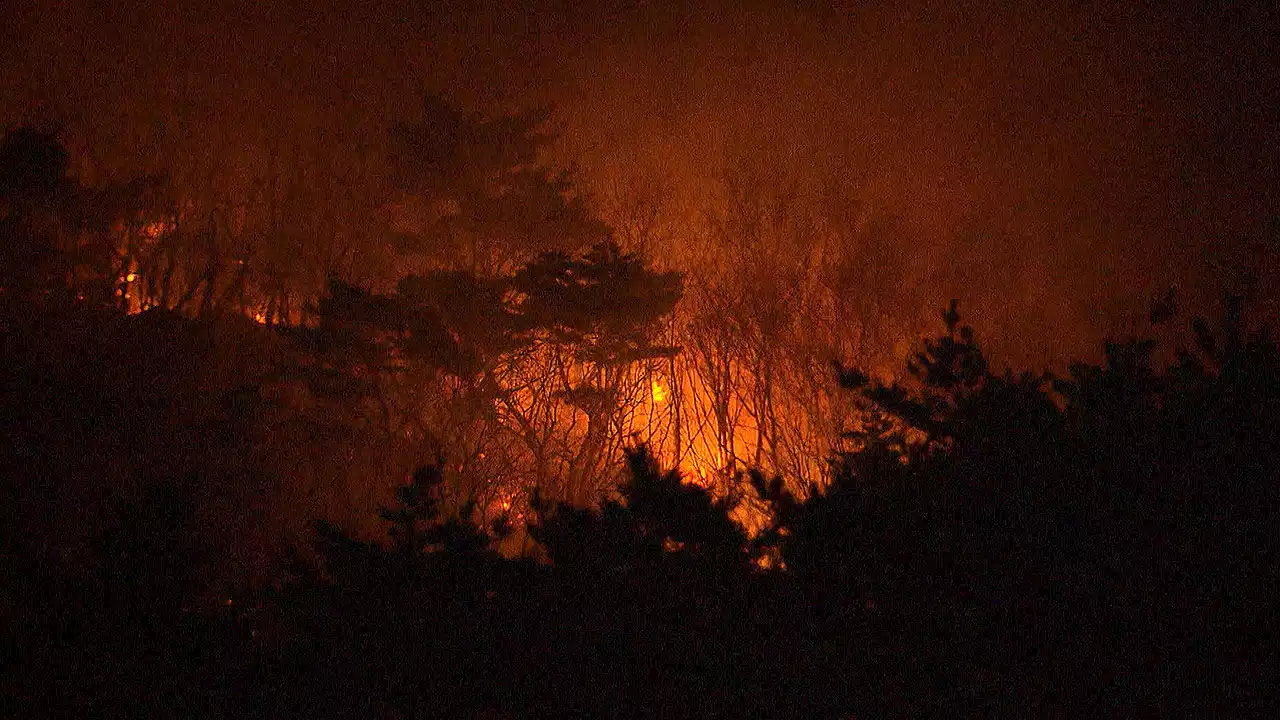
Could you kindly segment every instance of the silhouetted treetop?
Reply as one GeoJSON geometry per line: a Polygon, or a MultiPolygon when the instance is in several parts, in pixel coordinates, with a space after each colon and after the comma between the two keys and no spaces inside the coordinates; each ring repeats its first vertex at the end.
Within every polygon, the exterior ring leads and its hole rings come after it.
{"type": "Polygon", "coordinates": [[[401,237],[402,247],[450,256],[468,258],[472,270],[488,271],[548,250],[578,251],[608,237],[609,229],[589,208],[567,174],[547,167],[539,158],[539,151],[551,138],[538,130],[545,120],[544,113],[530,112],[493,117],[459,110],[433,95],[424,99],[422,119],[395,127],[392,133],[392,175],[397,186],[425,201],[434,220],[420,238],[401,237]]]}
{"type": "Polygon", "coordinates": [[[422,104],[422,118],[415,122],[398,125],[391,131],[396,150],[393,156],[393,168],[397,181],[404,189],[439,194],[454,192],[467,193],[500,194],[520,172],[537,165],[538,151],[552,138],[536,130],[546,120],[543,113],[529,112],[492,118],[458,109],[438,96],[426,95],[422,104]]]}
{"type": "Polygon", "coordinates": [[[535,498],[538,521],[530,527],[530,534],[546,547],[549,559],[555,564],[595,572],[620,573],[650,572],[661,564],[659,558],[666,552],[700,565],[717,577],[726,572],[749,570],[746,534],[731,516],[739,501],[735,498],[713,499],[705,488],[685,482],[678,470],[663,470],[645,446],[627,450],[628,467],[618,486],[616,498],[606,498],[597,511],[535,498]]]}
{"type": "Polygon", "coordinates": [[[463,271],[439,271],[402,278],[393,294],[374,293],[334,280],[315,308],[321,323],[316,329],[300,331],[326,348],[346,347],[357,357],[374,363],[381,356],[382,367],[390,369],[398,362],[415,361],[461,376],[476,374],[516,348],[544,340],[571,347],[582,360],[605,365],[617,365],[674,354],[678,349],[653,343],[660,320],[672,312],[681,295],[681,275],[653,272],[638,256],[621,252],[616,245],[604,242],[580,257],[553,253],[542,256],[509,277],[482,277],[463,271]]]}
{"type": "Polygon", "coordinates": [[[682,294],[682,278],[678,272],[657,273],[649,270],[639,256],[621,251],[615,243],[598,243],[578,258],[559,253],[548,253],[531,262],[513,277],[513,287],[518,293],[512,310],[530,330],[547,333],[553,341],[576,346],[584,359],[608,365],[674,354],[679,349],[653,344],[657,323],[673,311],[682,294]]]}

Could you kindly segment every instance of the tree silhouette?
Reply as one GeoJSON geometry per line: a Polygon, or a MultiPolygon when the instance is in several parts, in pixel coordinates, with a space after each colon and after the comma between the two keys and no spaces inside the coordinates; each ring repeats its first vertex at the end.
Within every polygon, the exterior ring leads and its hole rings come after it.
{"type": "Polygon", "coordinates": [[[32,302],[65,271],[64,263],[60,263],[63,242],[58,225],[69,197],[66,176],[69,162],[67,152],[55,136],[30,127],[23,127],[5,135],[0,142],[0,285],[7,299],[16,298],[23,302],[32,302]]]}
{"type": "Polygon", "coordinates": [[[609,230],[590,210],[566,174],[553,171],[539,162],[538,152],[551,138],[540,131],[545,114],[533,112],[490,118],[453,107],[437,96],[424,97],[422,117],[415,122],[393,127],[391,169],[394,184],[424,201],[433,220],[422,231],[399,238],[404,251],[424,252],[434,259],[480,275],[499,274],[544,252],[574,252],[606,239],[609,230]]]}
{"type": "MultiPolygon", "coordinates": [[[[534,480],[582,503],[591,502],[604,477],[603,468],[627,440],[623,414],[648,387],[638,381],[637,366],[677,353],[677,349],[656,342],[663,318],[670,314],[681,293],[679,274],[653,272],[641,259],[604,242],[579,257],[551,254],[535,259],[513,274],[486,278],[460,271],[441,271],[403,278],[394,294],[373,293],[337,282],[315,308],[319,325],[295,332],[316,355],[308,371],[321,388],[334,385],[377,399],[387,437],[403,436],[406,431],[432,437],[449,437],[473,448],[463,466],[519,448],[533,468],[534,480]],[[436,388],[437,395],[424,395],[422,388],[436,388]]],[[[513,481],[523,481],[527,468],[506,467],[513,481]]],[[[477,498],[486,489],[471,487],[477,498]]]]}
{"type": "Polygon", "coordinates": [[[1254,658],[1261,645],[1230,629],[1248,614],[1240,604],[1223,610],[1219,593],[1252,597],[1258,587],[1250,577],[1275,577],[1275,563],[1243,561],[1242,537],[1249,537],[1250,559],[1275,535],[1275,487],[1269,467],[1271,435],[1254,423],[1274,410],[1274,346],[1265,335],[1245,339],[1230,303],[1221,339],[1200,323],[1202,361],[1189,353],[1165,373],[1152,367],[1150,341],[1109,344],[1104,366],[1073,365],[1071,380],[992,374],[954,305],[944,315],[948,333],[929,343],[909,366],[916,386],[883,386],[858,371],[842,370],[840,379],[891,421],[862,428],[858,450],[841,456],[832,485],[799,502],[779,484],[757,479],[757,491],[773,506],[775,520],[760,541],[779,547],[781,561],[817,606],[826,633],[853,626],[867,628],[865,651],[879,659],[870,665],[856,654],[839,659],[848,672],[897,689],[888,697],[874,691],[849,698],[879,716],[947,712],[1003,714],[1094,712],[1106,706],[1137,714],[1193,705],[1208,712],[1261,700],[1250,679],[1224,679],[1225,667],[1252,679],[1257,673],[1214,647],[1224,644],[1254,658]]]}

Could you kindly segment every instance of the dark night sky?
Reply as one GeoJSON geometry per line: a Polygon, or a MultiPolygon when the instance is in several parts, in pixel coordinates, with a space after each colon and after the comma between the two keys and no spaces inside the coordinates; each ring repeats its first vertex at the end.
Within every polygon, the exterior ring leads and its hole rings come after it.
{"type": "MultiPolygon", "coordinates": [[[[145,158],[149,134],[157,125],[238,140],[269,131],[305,133],[336,145],[385,120],[411,116],[418,92],[431,88],[479,108],[551,103],[562,135],[556,157],[581,168],[585,181],[659,173],[691,197],[727,156],[752,155],[798,176],[836,173],[853,177],[873,204],[906,217],[931,264],[959,266],[976,325],[1045,342],[1027,358],[1077,351],[1139,314],[1150,296],[1173,284],[1189,297],[1235,285],[1274,303],[1280,199],[1280,73],[1275,62],[1280,13],[1272,5],[1136,7],[1136,3],[851,3],[712,2],[698,5],[655,2],[533,2],[525,4],[464,2],[256,2],[142,3],[5,0],[0,43],[0,115],[6,128],[30,119],[60,121],[126,172],[133,158],[145,158]]],[[[959,291],[941,284],[938,297],[959,291]]]]}

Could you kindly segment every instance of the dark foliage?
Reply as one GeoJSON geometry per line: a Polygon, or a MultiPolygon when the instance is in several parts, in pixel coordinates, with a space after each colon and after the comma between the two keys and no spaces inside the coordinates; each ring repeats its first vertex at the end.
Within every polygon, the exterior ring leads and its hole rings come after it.
{"type": "Polygon", "coordinates": [[[55,136],[30,127],[24,127],[6,135],[0,143],[0,197],[11,198],[52,193],[64,179],[69,161],[67,153],[55,136]]]}
{"type": "MultiPolygon", "coordinates": [[[[0,461],[4,710],[15,717],[524,718],[1268,716],[1279,700],[1266,679],[1276,673],[1280,442],[1280,351],[1267,333],[1246,333],[1238,300],[1229,299],[1222,323],[1192,322],[1197,341],[1166,368],[1156,366],[1148,339],[1108,344],[1103,364],[1073,366],[1068,378],[994,373],[954,304],[942,315],[947,330],[910,361],[911,381],[885,387],[854,369],[838,375],[863,410],[852,451],[834,458],[831,483],[793,493],[783,478],[749,477],[754,497],[714,497],[635,449],[615,495],[587,509],[536,497],[522,529],[505,516],[485,526],[474,502],[450,495],[442,460],[417,470],[382,512],[390,542],[372,544],[320,523],[313,557],[298,559],[277,579],[228,592],[225,537],[245,534],[271,517],[247,512],[265,495],[255,427],[275,365],[264,360],[270,338],[300,342],[312,379],[351,383],[409,360],[463,376],[531,338],[574,344],[600,366],[674,351],[648,344],[646,327],[679,297],[679,277],[653,273],[609,244],[580,256],[547,253],[497,281],[455,271],[408,279],[390,296],[335,283],[318,308],[319,324],[278,335],[242,320],[240,332],[159,310],[128,316],[113,305],[49,289],[78,289],[61,277],[28,273],[0,305],[0,461]],[[770,514],[763,530],[751,537],[731,518],[746,500],[770,514]],[[532,550],[514,558],[495,551],[497,540],[527,531],[532,550]]],[[[61,162],[41,137],[21,136],[0,152],[6,191],[56,196],[61,162]]],[[[460,140],[429,163],[423,184],[474,163],[460,140]]],[[[6,218],[38,214],[9,200],[6,218]]],[[[1176,312],[1169,300],[1153,313],[1164,323],[1176,312]]],[[[358,396],[360,388],[341,386],[333,397],[358,396]]]]}
{"type": "Polygon", "coordinates": [[[1274,431],[1256,421],[1276,409],[1275,350],[1265,338],[1241,339],[1228,314],[1221,350],[1209,343],[1164,374],[1150,367],[1148,343],[1112,346],[1103,367],[1078,367],[1051,392],[1049,378],[992,374],[951,309],[946,336],[928,345],[913,364],[918,390],[861,385],[862,393],[899,421],[843,459],[833,484],[801,502],[776,483],[755,477],[758,495],[774,508],[774,524],[750,544],[728,517],[732,507],[657,469],[643,451],[632,455],[630,480],[597,511],[543,504],[532,534],[546,549],[550,567],[489,560],[485,597],[492,602],[518,566],[521,600],[502,617],[503,635],[517,644],[479,645],[499,696],[475,701],[505,715],[640,717],[766,716],[1077,715],[1165,715],[1178,708],[1240,716],[1263,711],[1262,681],[1274,630],[1263,613],[1275,572],[1274,431]],[[747,551],[776,552],[784,571],[754,571],[747,551]],[[537,672],[519,663],[535,649],[537,672]]]}

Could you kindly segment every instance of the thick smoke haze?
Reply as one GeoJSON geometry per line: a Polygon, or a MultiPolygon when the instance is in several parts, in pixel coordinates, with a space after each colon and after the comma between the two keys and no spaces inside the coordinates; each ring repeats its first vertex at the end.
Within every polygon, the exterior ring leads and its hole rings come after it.
{"type": "Polygon", "coordinates": [[[713,199],[717,177],[745,167],[780,190],[835,188],[874,215],[895,216],[911,242],[901,251],[925,313],[955,296],[999,360],[1039,366],[1095,352],[1098,339],[1133,329],[1153,297],[1174,286],[1191,306],[1207,307],[1224,289],[1242,292],[1261,305],[1275,301],[1280,72],[1273,60],[1278,14],[1266,5],[1134,7],[1129,3],[711,3],[615,2],[447,3],[333,2],[74,3],[8,0],[0,40],[0,115],[6,128],[28,121],[61,128],[88,180],[170,169],[178,156],[213,164],[257,163],[253,148],[275,142],[322,149],[334,158],[372,141],[393,122],[412,118],[426,90],[484,111],[548,106],[559,139],[550,152],[601,199],[643,186],[659,197],[675,225],[713,199]]]}

